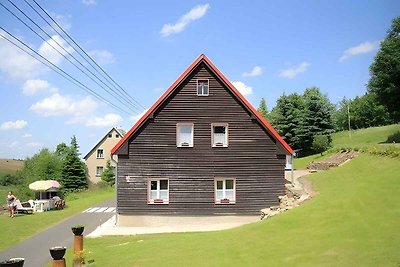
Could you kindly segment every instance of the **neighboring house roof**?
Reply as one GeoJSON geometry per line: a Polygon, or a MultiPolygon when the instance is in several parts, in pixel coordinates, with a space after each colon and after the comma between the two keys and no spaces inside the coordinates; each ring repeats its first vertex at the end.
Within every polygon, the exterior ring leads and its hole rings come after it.
{"type": "Polygon", "coordinates": [[[102,143],[107,139],[109,134],[114,130],[122,137],[125,136],[126,132],[125,130],[121,129],[120,129],[113,127],[94,147],[90,150],[84,158],[86,160],[98,146],[102,143]]]}
{"type": "Polygon", "coordinates": [[[210,69],[220,80],[224,82],[228,89],[230,89],[234,96],[253,114],[255,118],[276,141],[281,144],[285,151],[290,154],[293,154],[293,150],[267,121],[246,99],[218,69],[203,53],[193,62],[152,106],[136,123],[127,133],[117,144],[112,150],[110,154],[116,154],[121,147],[128,141],[131,136],[133,136],[140,127],[143,126],[147,119],[153,114],[156,109],[162,105],[168,98],[179,86],[195,69],[200,63],[205,63],[210,69]]]}

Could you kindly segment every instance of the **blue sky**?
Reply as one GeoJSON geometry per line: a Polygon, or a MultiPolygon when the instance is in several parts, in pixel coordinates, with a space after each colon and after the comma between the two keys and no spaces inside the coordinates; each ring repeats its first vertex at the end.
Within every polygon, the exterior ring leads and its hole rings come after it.
{"type": "MultiPolygon", "coordinates": [[[[188,66],[200,54],[205,53],[214,63],[257,108],[262,96],[266,99],[269,110],[273,107],[277,98],[284,93],[303,92],[306,87],[317,86],[335,103],[345,96],[351,98],[366,92],[365,86],[369,78],[369,67],[393,18],[400,15],[400,1],[160,1],[102,1],[98,0],[50,1],[37,0],[39,4],[55,18],[80,45],[132,96],[147,109],[188,66]]],[[[126,114],[110,107],[64,79],[23,53],[0,37],[0,96],[2,100],[0,107],[0,158],[24,158],[32,155],[44,146],[53,150],[58,143],[69,142],[72,135],[76,134],[83,156],[104,136],[111,127],[118,126],[128,130],[143,110],[135,109],[126,114]]],[[[38,52],[97,92],[109,98],[102,90],[11,15],[0,6],[0,26],[20,38],[38,52]]],[[[21,0],[14,0],[15,4],[23,10],[43,28],[68,51],[77,57],[75,52],[21,0]]],[[[11,10],[20,15],[8,1],[1,2],[11,10]]]]}

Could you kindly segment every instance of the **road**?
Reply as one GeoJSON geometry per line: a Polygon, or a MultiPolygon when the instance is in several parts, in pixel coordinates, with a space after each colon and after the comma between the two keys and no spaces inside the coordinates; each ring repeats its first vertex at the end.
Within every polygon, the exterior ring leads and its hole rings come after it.
{"type": "MultiPolygon", "coordinates": [[[[11,258],[25,258],[25,262],[24,266],[31,267],[40,267],[46,265],[51,259],[49,248],[56,246],[64,246],[68,248],[73,245],[73,234],[71,230],[71,226],[81,224],[85,225],[84,236],[90,233],[103,223],[109,219],[115,214],[110,207],[115,207],[115,198],[96,205],[93,208],[69,218],[52,227],[49,228],[10,248],[0,252],[0,259],[3,260],[11,258]]],[[[71,264],[67,263],[67,267],[71,264]]]]}

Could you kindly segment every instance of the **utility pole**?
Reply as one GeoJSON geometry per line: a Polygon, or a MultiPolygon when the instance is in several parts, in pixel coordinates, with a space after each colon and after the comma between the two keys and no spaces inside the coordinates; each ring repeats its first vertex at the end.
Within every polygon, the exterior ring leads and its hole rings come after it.
{"type": "Polygon", "coordinates": [[[350,107],[349,109],[350,103],[350,99],[348,99],[347,104],[348,119],[348,123],[349,137],[351,140],[351,127],[350,112],[350,107]]]}

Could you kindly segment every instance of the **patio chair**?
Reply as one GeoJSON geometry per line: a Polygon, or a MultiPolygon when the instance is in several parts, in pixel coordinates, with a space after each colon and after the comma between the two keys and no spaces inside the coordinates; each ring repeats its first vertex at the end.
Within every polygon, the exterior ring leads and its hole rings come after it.
{"type": "Polygon", "coordinates": [[[21,203],[20,200],[16,199],[14,203],[16,208],[15,210],[17,213],[21,212],[29,214],[28,213],[34,214],[33,213],[34,209],[29,202],[27,202],[21,203]]]}

